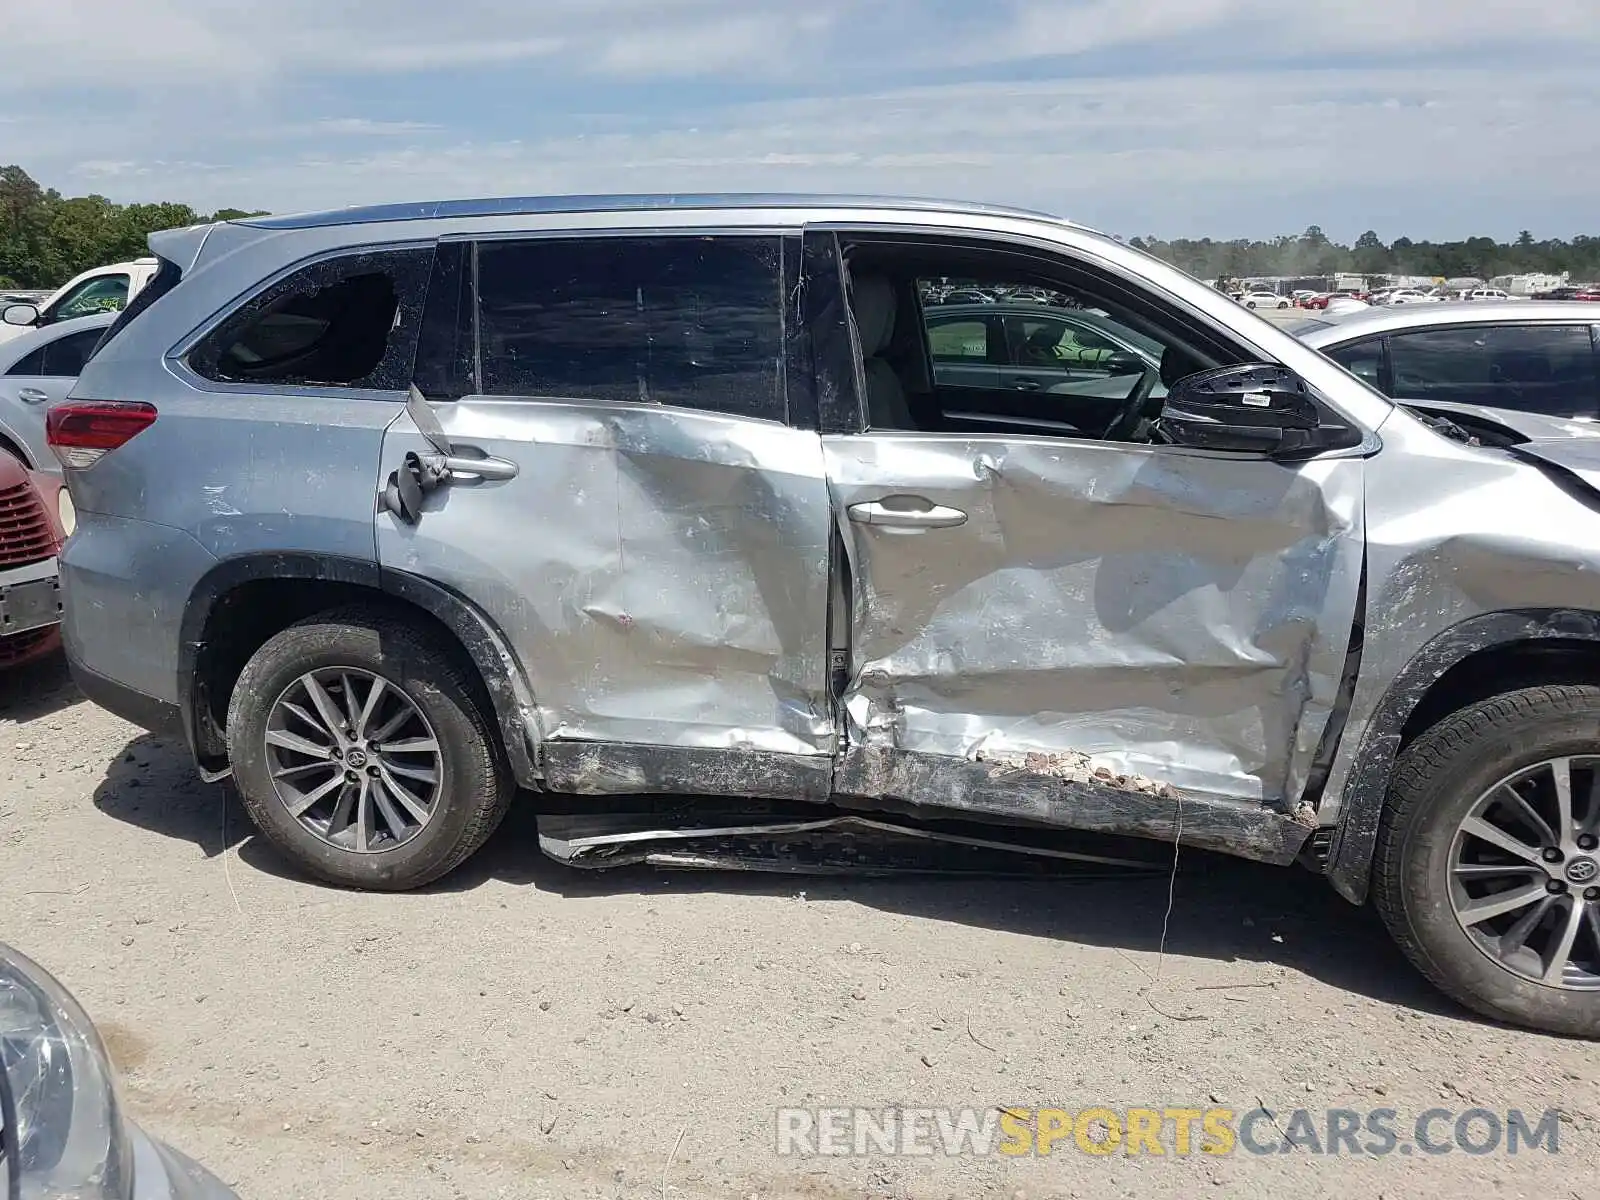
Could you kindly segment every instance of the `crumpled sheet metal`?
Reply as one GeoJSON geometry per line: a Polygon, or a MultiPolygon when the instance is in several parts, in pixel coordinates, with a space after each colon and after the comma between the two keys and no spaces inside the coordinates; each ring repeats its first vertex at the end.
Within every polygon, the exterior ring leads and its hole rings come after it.
{"type": "Polygon", "coordinates": [[[1600,484],[1600,454],[1579,439],[1529,444],[1507,451],[1473,448],[1441,438],[1400,409],[1379,430],[1385,449],[1370,461],[1367,472],[1369,601],[1361,673],[1351,701],[1345,731],[1318,810],[1319,824],[1337,822],[1352,769],[1376,712],[1398,674],[1434,639],[1464,622],[1494,611],[1571,609],[1581,613],[1600,612],[1600,493],[1587,490],[1600,484]],[[1529,466],[1540,458],[1575,475],[1562,483],[1529,466]]]}
{"type": "Polygon", "coordinates": [[[1362,459],[1286,464],[1162,448],[1145,451],[1086,442],[929,440],[887,435],[824,439],[837,511],[885,496],[885,485],[966,511],[968,523],[952,531],[904,532],[846,523],[854,577],[854,675],[845,700],[852,743],[973,759],[1028,752],[1082,752],[1110,768],[1202,794],[1286,806],[1301,790],[1337,694],[1359,588],[1362,553],[1362,459]]]}
{"type": "MultiPolygon", "coordinates": [[[[520,463],[520,474],[506,484],[527,520],[508,525],[505,495],[475,503],[474,484],[458,482],[433,494],[417,527],[380,519],[379,546],[382,564],[422,574],[473,598],[505,632],[529,677],[544,738],[816,755],[832,753],[837,733],[826,693],[829,534],[831,524],[817,436],[779,426],[647,405],[468,399],[438,409],[447,436],[520,463]]],[[[386,461],[397,461],[411,443],[386,450],[386,461]]]]}

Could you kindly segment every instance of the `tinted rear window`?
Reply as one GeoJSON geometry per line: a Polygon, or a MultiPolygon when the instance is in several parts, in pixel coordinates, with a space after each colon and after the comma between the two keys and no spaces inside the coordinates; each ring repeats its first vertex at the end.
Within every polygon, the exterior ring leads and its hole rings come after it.
{"type": "Polygon", "coordinates": [[[1483,326],[1425,330],[1394,335],[1388,340],[1394,397],[1401,400],[1454,402],[1563,417],[1600,415],[1600,386],[1590,328],[1587,324],[1483,326]]]}
{"type": "Polygon", "coordinates": [[[774,237],[686,237],[617,237],[481,243],[478,248],[478,316],[482,390],[489,394],[657,403],[781,421],[784,416],[780,365],[783,349],[781,240],[774,237]]]}

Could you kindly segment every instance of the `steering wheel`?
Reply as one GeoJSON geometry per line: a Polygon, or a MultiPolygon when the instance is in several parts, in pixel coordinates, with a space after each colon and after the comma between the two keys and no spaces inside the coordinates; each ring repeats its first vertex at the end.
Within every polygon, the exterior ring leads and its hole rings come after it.
{"type": "Polygon", "coordinates": [[[1144,409],[1162,378],[1159,368],[1147,366],[1128,396],[1107,426],[1100,438],[1107,441],[1128,441],[1137,433],[1147,417],[1144,409]]]}

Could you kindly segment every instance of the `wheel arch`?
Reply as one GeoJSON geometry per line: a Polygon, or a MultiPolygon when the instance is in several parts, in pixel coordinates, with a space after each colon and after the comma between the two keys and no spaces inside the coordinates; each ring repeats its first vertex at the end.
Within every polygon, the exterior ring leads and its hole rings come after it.
{"type": "Polygon", "coordinates": [[[266,552],[227,559],[214,566],[192,589],[181,624],[177,687],[185,735],[200,770],[211,775],[226,769],[226,754],[217,713],[226,711],[227,694],[216,695],[213,684],[222,677],[229,692],[247,658],[269,637],[308,615],[352,603],[364,603],[428,620],[468,659],[489,701],[508,763],[520,787],[537,787],[540,776],[534,698],[502,634],[487,616],[456,593],[410,573],[383,569],[374,562],[340,556],[292,552],[266,552]],[[235,637],[218,636],[214,622],[234,615],[242,618],[235,637]],[[270,609],[260,602],[270,596],[270,609]]]}
{"type": "Polygon", "coordinates": [[[1390,775],[1399,753],[1412,738],[1449,713],[1489,696],[1539,683],[1600,682],[1600,612],[1574,609],[1505,610],[1470,618],[1435,636],[1396,673],[1365,727],[1353,765],[1341,791],[1340,805],[1325,869],[1334,888],[1353,903],[1365,902],[1378,829],[1387,798],[1390,775]]]}

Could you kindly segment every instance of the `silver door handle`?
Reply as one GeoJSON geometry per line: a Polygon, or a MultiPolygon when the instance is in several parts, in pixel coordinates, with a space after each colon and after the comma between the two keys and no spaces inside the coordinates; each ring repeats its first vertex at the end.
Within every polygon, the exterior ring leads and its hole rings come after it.
{"type": "Polygon", "coordinates": [[[18,398],[25,403],[35,404],[47,402],[50,398],[48,393],[39,389],[29,387],[25,387],[18,390],[18,398]]]}
{"type": "Polygon", "coordinates": [[[921,497],[909,496],[896,496],[877,501],[852,504],[847,511],[851,522],[873,526],[912,529],[939,529],[956,527],[964,524],[969,517],[964,511],[947,506],[935,505],[921,497]]]}
{"type": "Polygon", "coordinates": [[[518,476],[519,468],[516,463],[506,459],[490,457],[484,458],[475,458],[456,456],[444,456],[441,461],[442,467],[452,475],[476,476],[486,480],[509,480],[518,476]]]}

